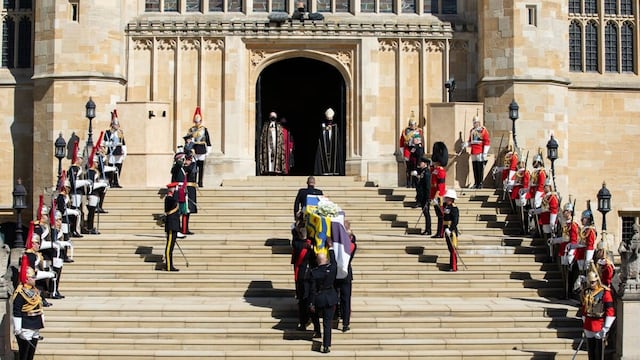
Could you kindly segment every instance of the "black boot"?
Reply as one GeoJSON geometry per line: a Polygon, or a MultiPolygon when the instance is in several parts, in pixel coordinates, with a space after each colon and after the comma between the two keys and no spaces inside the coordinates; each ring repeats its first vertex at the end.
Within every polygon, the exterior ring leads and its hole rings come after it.
{"type": "Polygon", "coordinates": [[[203,187],[203,183],[204,165],[204,160],[197,160],[196,162],[198,170],[198,176],[197,174],[198,181],[198,185],[199,187],[203,187]]]}
{"type": "Polygon", "coordinates": [[[121,175],[122,169],[122,163],[116,163],[115,166],[117,169],[117,171],[113,173],[114,182],[112,187],[115,188],[122,188],[122,187],[119,183],[119,179],[121,175]]]}

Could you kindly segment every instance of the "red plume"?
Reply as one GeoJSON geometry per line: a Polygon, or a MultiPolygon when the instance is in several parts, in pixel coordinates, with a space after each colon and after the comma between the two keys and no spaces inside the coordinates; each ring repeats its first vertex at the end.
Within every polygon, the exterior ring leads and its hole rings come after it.
{"type": "Polygon", "coordinates": [[[75,141],[74,144],[72,156],[72,165],[79,165],[77,164],[78,160],[78,157],[79,145],[78,141],[75,141]]]}
{"type": "Polygon", "coordinates": [[[114,109],[111,114],[111,121],[112,125],[114,124],[118,124],[118,116],[117,111],[118,110],[114,109]]]}
{"type": "Polygon", "coordinates": [[[51,228],[55,228],[55,214],[56,210],[57,202],[55,198],[52,198],[52,204],[49,216],[50,224],[51,228]]]}
{"type": "Polygon", "coordinates": [[[23,255],[20,262],[20,266],[19,279],[21,283],[26,284],[27,282],[27,274],[29,267],[29,263],[28,258],[26,254],[23,254],[23,255]]]}
{"type": "Polygon", "coordinates": [[[29,229],[28,231],[25,248],[27,249],[31,249],[33,246],[32,238],[34,233],[34,222],[32,221],[30,221],[29,229]]]}
{"type": "Polygon", "coordinates": [[[101,143],[103,139],[104,133],[104,131],[101,131],[100,135],[95,145],[96,148],[100,148],[101,147],[101,143]]]}
{"type": "Polygon", "coordinates": [[[202,117],[201,110],[199,106],[197,106],[194,113],[193,120],[194,124],[197,121],[201,122],[202,121],[202,117]]]}
{"type": "Polygon", "coordinates": [[[37,211],[37,220],[40,221],[42,217],[42,211],[44,203],[44,198],[42,193],[40,196],[39,194],[39,205],[37,211]]]}
{"type": "Polygon", "coordinates": [[[61,192],[64,187],[64,184],[66,180],[66,170],[62,170],[61,176],[58,185],[57,190],[61,192]]]}

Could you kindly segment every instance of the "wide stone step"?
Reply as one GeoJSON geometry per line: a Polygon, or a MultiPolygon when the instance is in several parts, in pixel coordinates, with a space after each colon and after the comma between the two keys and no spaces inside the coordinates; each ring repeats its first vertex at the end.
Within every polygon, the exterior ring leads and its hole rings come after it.
{"type": "MultiPolygon", "coordinates": [[[[151,317],[175,317],[180,318],[193,313],[206,317],[236,316],[257,318],[261,317],[286,318],[297,318],[297,300],[293,298],[241,297],[217,297],[215,303],[211,303],[210,299],[201,296],[179,297],[175,301],[159,298],[97,296],[85,297],[71,297],[55,302],[55,306],[47,309],[47,313],[53,316],[75,316],[79,317],[112,316],[123,316],[144,318],[151,317]],[[185,308],[190,310],[185,315],[185,308]]],[[[554,323],[552,328],[556,328],[555,321],[569,321],[573,324],[577,319],[577,303],[547,300],[538,298],[521,298],[517,299],[499,298],[462,298],[458,297],[438,298],[395,297],[391,298],[369,296],[352,298],[353,322],[361,318],[384,317],[388,318],[411,317],[447,317],[480,318],[486,321],[487,317],[511,318],[518,317],[544,318],[554,323]]]]}
{"type": "MultiPolygon", "coordinates": [[[[534,279],[543,279],[554,280],[561,279],[561,271],[529,271],[520,273],[506,270],[486,271],[480,271],[468,270],[452,273],[435,270],[414,271],[410,270],[401,271],[395,270],[371,271],[364,272],[356,270],[353,274],[354,280],[360,280],[373,278],[380,280],[411,279],[419,279],[438,280],[460,278],[471,280],[482,279],[517,279],[521,280],[534,279]]],[[[222,278],[260,280],[287,280],[293,277],[292,270],[274,270],[270,271],[260,270],[245,270],[240,273],[231,270],[201,271],[197,273],[183,271],[170,275],[179,282],[182,277],[203,279],[222,278]]],[[[155,279],[161,278],[166,280],[166,273],[154,270],[131,270],[124,268],[109,272],[98,270],[84,270],[67,267],[63,270],[65,275],[74,279],[155,279]]]]}
{"type": "Polygon", "coordinates": [[[319,353],[319,343],[313,342],[313,350],[296,351],[292,350],[276,350],[272,351],[252,350],[224,351],[178,350],[115,350],[102,348],[93,350],[75,350],[70,348],[50,351],[39,350],[40,354],[51,360],[98,360],[131,359],[142,360],[175,359],[205,360],[214,359],[251,359],[272,360],[317,359],[365,359],[394,360],[427,359],[458,360],[551,360],[587,360],[587,355],[583,352],[574,358],[574,350],[554,350],[550,351],[540,350],[414,350],[390,350],[370,349],[354,351],[347,351],[333,348],[330,355],[319,353]]]}
{"type": "MultiPolygon", "coordinates": [[[[162,286],[145,288],[139,285],[114,288],[108,287],[101,288],[97,287],[91,288],[79,287],[72,284],[61,284],[61,290],[67,296],[153,296],[172,297],[190,295],[213,296],[238,296],[242,295],[256,297],[291,297],[295,295],[295,291],[292,287],[288,288],[272,288],[268,286],[272,281],[252,281],[245,287],[217,287],[213,288],[193,287],[187,287],[167,288],[162,286]],[[255,286],[257,282],[262,284],[255,286]]],[[[421,289],[414,287],[361,288],[356,286],[353,290],[353,296],[402,296],[406,297],[415,296],[449,297],[455,295],[474,297],[532,297],[537,296],[553,298],[560,298],[564,293],[562,288],[550,288],[546,287],[526,289],[522,287],[494,288],[490,289],[484,288],[464,288],[458,287],[421,289]]]]}

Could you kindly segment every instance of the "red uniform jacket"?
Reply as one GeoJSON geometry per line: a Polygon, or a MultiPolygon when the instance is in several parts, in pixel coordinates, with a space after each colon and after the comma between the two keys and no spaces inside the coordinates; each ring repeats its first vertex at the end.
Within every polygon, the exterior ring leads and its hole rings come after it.
{"type": "MultiPolygon", "coordinates": [[[[511,198],[513,200],[519,199],[519,193],[520,189],[529,189],[530,178],[530,174],[528,170],[524,169],[520,169],[516,174],[516,184],[512,187],[511,198]]],[[[526,197],[529,198],[529,196],[526,197]]]]}
{"type": "Polygon", "coordinates": [[[431,181],[430,196],[430,200],[434,199],[437,194],[442,197],[446,192],[446,169],[439,165],[438,166],[434,166],[431,172],[431,181]]]}
{"type": "Polygon", "coordinates": [[[540,192],[544,193],[544,185],[546,181],[546,171],[542,167],[534,171],[536,171],[536,181],[535,183],[531,182],[531,188],[529,189],[530,197],[528,198],[535,198],[535,196],[536,192],[540,192]]]}
{"type": "Polygon", "coordinates": [[[479,131],[475,128],[471,129],[468,141],[470,145],[470,149],[471,155],[475,155],[482,154],[484,150],[484,146],[490,146],[490,137],[488,131],[483,125],[479,131]]]}
{"type": "Polygon", "coordinates": [[[502,175],[502,181],[506,180],[508,177],[510,171],[517,171],[518,156],[516,152],[513,152],[509,163],[507,168],[504,169],[502,175]]]}
{"type": "Polygon", "coordinates": [[[580,260],[584,260],[585,258],[586,250],[594,250],[594,247],[596,238],[596,234],[595,229],[591,226],[587,226],[581,231],[580,236],[581,243],[582,243],[587,247],[576,249],[576,258],[580,260]]]}
{"type": "Polygon", "coordinates": [[[569,242],[564,242],[560,244],[559,249],[558,256],[564,256],[565,250],[569,243],[574,245],[578,244],[579,232],[579,226],[576,222],[572,221],[571,222],[571,223],[567,225],[567,229],[562,231],[566,231],[568,232],[568,236],[570,240],[569,242]]]}
{"type": "Polygon", "coordinates": [[[585,316],[585,320],[583,326],[584,329],[594,332],[598,332],[601,331],[604,325],[605,319],[607,316],[611,317],[615,316],[615,312],[613,300],[610,290],[604,288],[600,288],[594,296],[594,303],[599,303],[600,301],[603,305],[603,312],[602,316],[592,316],[595,314],[588,314],[588,308],[587,310],[583,304],[582,308],[582,312],[585,316]]]}
{"type": "Polygon", "coordinates": [[[558,214],[559,208],[559,204],[558,199],[556,194],[552,192],[545,194],[545,201],[543,198],[543,203],[546,201],[548,204],[548,211],[545,211],[539,214],[539,223],[542,225],[548,224],[551,225],[550,222],[551,214],[558,214]]]}

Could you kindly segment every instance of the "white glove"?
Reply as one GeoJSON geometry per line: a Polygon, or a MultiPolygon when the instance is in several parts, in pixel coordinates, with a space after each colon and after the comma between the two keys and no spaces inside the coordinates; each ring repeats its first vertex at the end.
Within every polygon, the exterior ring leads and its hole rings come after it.
{"type": "Polygon", "coordinates": [[[122,145],[122,158],[124,159],[126,157],[127,153],[127,149],[126,145],[122,145]]]}
{"type": "Polygon", "coordinates": [[[24,320],[20,317],[13,317],[14,334],[17,336],[21,334],[22,330],[22,320],[24,320]]]}
{"type": "Polygon", "coordinates": [[[485,151],[482,155],[482,161],[488,161],[488,153],[486,152],[485,151]]]}
{"type": "Polygon", "coordinates": [[[211,153],[212,149],[211,145],[210,147],[209,145],[207,148],[207,155],[211,153]]]}
{"type": "Polygon", "coordinates": [[[468,142],[464,142],[463,141],[462,146],[463,149],[469,146],[469,143],[468,142]]]}
{"type": "Polygon", "coordinates": [[[448,228],[447,227],[444,231],[445,235],[449,237],[451,236],[451,230],[448,228]]]}
{"type": "Polygon", "coordinates": [[[431,204],[435,206],[439,205],[438,201],[434,198],[435,199],[431,200],[431,204]]]}
{"type": "Polygon", "coordinates": [[[586,318],[583,314],[581,317],[583,324],[584,322],[586,319],[586,318]]]}

